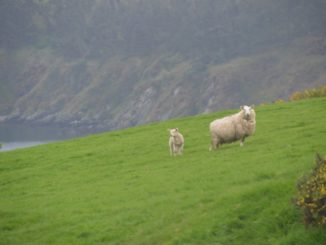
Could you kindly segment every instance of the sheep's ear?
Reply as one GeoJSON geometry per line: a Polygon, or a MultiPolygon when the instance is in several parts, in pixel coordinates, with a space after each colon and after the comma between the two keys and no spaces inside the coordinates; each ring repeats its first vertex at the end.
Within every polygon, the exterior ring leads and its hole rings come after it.
{"type": "Polygon", "coordinates": [[[253,110],[255,107],[255,105],[253,104],[250,106],[253,110]]]}
{"type": "Polygon", "coordinates": [[[243,110],[244,107],[242,106],[240,106],[240,110],[243,110]]]}
{"type": "Polygon", "coordinates": [[[174,129],[177,131],[179,131],[179,129],[177,128],[174,129]]]}

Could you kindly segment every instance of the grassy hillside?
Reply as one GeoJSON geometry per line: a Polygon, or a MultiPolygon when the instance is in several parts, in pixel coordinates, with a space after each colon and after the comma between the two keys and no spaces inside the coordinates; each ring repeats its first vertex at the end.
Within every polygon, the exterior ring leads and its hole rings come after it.
{"type": "Polygon", "coordinates": [[[295,196],[297,179],[312,168],[316,151],[326,154],[325,136],[326,132],[326,98],[320,98],[283,104],[276,104],[257,107],[257,133],[247,140],[245,146],[240,148],[238,143],[225,145],[217,152],[208,152],[209,142],[208,123],[213,119],[237,111],[233,110],[164,122],[62,142],[0,154],[0,244],[210,244],[324,244],[326,240],[325,232],[316,228],[304,229],[300,212],[293,206],[291,200],[295,196]],[[185,151],[183,157],[169,157],[167,128],[178,126],[185,137],[185,151]]]}

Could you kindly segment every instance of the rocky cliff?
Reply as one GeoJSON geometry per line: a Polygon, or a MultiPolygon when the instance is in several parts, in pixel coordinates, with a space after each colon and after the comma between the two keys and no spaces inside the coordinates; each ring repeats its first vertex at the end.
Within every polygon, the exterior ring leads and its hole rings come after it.
{"type": "Polygon", "coordinates": [[[326,19],[322,9],[326,9],[326,1],[269,1],[265,0],[229,1],[222,0],[188,1],[111,0],[85,1],[39,1],[6,0],[1,2],[0,81],[0,120],[79,126],[101,129],[115,129],[165,119],[214,111],[246,104],[269,102],[279,98],[286,98],[294,91],[326,84],[326,19]]]}

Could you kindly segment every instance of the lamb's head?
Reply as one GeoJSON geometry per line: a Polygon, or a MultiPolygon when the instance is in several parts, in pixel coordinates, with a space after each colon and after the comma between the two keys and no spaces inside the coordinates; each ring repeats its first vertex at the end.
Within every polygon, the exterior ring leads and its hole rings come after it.
{"type": "Polygon", "coordinates": [[[179,132],[178,128],[174,128],[172,129],[168,129],[169,133],[170,131],[170,136],[173,137],[175,137],[178,133],[179,132]]]}
{"type": "Polygon", "coordinates": [[[243,118],[244,119],[248,121],[250,120],[254,120],[255,118],[255,116],[254,105],[250,106],[244,105],[245,106],[241,106],[240,108],[242,112],[243,118]]]}

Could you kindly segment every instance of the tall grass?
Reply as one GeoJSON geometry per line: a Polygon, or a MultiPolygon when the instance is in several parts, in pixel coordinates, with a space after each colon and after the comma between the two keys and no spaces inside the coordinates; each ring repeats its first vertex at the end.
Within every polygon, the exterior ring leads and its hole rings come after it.
{"type": "Polygon", "coordinates": [[[5,244],[270,244],[324,244],[326,240],[325,231],[317,228],[305,229],[301,212],[291,203],[296,193],[296,182],[304,173],[309,172],[313,165],[315,152],[326,153],[325,137],[326,131],[326,97],[287,103],[268,105],[257,107],[257,130],[254,136],[248,138],[243,148],[237,143],[223,145],[218,152],[208,152],[210,140],[208,129],[209,121],[237,111],[233,110],[184,118],[61,142],[8,152],[0,153],[0,243],[5,244]],[[184,156],[170,157],[169,153],[167,128],[178,127],[185,138],[184,156]]]}

